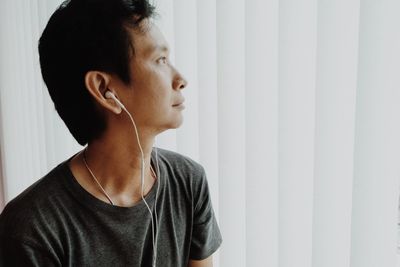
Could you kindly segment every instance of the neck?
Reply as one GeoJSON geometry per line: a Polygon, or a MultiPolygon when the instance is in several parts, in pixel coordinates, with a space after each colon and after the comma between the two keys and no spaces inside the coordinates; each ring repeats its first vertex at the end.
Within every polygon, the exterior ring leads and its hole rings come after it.
{"type": "Polygon", "coordinates": [[[133,195],[137,196],[141,196],[141,181],[142,155],[144,160],[144,182],[145,192],[149,190],[154,182],[154,179],[151,174],[150,164],[151,160],[151,154],[154,141],[154,137],[144,135],[140,136],[141,150],[138,144],[137,139],[128,134],[127,138],[120,137],[116,139],[107,137],[107,133],[105,133],[102,138],[92,142],[88,145],[86,152],[86,162],[98,181],[106,192],[111,196],[133,195]]]}

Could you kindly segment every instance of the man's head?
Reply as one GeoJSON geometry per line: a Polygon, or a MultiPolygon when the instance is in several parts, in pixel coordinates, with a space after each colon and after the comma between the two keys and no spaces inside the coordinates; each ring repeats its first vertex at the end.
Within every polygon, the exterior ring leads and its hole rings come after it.
{"type": "MultiPolygon", "coordinates": [[[[124,103],[128,109],[134,110],[139,104],[141,95],[143,101],[154,99],[155,95],[146,95],[140,87],[146,85],[142,79],[151,79],[147,83],[157,87],[161,85],[154,82],[154,78],[165,76],[165,80],[170,78],[173,84],[176,80],[182,81],[176,87],[182,89],[186,83],[171,65],[168,70],[150,69],[143,65],[144,53],[148,52],[147,46],[162,44],[166,45],[165,41],[155,25],[148,20],[153,16],[154,9],[146,0],[71,0],[63,3],[51,17],[39,41],[39,51],[42,74],[57,111],[77,141],[83,145],[101,136],[107,127],[107,119],[113,109],[109,101],[102,98],[106,90],[110,90],[120,99],[137,96],[135,100],[129,99],[130,103],[124,103]],[[148,71],[158,71],[158,76],[153,74],[148,71]]],[[[177,101],[178,93],[173,94],[169,93],[167,101],[177,101]]]]}

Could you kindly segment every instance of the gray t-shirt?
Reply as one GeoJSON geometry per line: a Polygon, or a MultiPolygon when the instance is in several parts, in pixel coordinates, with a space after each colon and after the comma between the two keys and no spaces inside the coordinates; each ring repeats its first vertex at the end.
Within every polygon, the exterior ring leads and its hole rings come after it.
{"type": "MultiPolygon", "coordinates": [[[[146,267],[151,266],[153,251],[152,240],[151,217],[145,204],[142,200],[132,207],[113,206],[94,197],[83,188],[74,177],[67,164],[72,157],[60,164],[14,199],[6,206],[0,217],[0,266],[139,266],[146,267]]],[[[192,159],[174,152],[158,148],[158,160],[161,175],[145,198],[150,207],[153,207],[158,183],[160,184],[157,200],[157,210],[159,226],[157,253],[157,267],[174,267],[187,266],[189,259],[205,259],[216,251],[222,242],[222,238],[213,210],[204,168],[192,159]]],[[[151,155],[151,164],[157,172],[154,148],[151,155]]]]}

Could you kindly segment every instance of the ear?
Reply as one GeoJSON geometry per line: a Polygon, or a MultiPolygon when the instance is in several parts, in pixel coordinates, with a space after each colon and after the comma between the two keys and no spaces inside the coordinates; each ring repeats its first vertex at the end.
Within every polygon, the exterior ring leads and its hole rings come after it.
{"type": "Polygon", "coordinates": [[[103,72],[97,71],[88,71],[85,76],[85,84],[88,91],[101,106],[107,109],[116,114],[120,114],[122,111],[121,107],[112,99],[105,98],[105,93],[108,89],[111,79],[111,75],[103,72]]]}

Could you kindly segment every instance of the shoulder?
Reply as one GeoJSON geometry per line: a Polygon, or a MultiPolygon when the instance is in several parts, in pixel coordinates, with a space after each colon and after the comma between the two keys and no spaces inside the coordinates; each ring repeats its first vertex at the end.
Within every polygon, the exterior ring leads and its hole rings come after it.
{"type": "Polygon", "coordinates": [[[160,148],[157,148],[158,156],[165,164],[167,168],[180,175],[194,177],[199,177],[204,176],[205,172],[204,167],[199,163],[193,159],[188,156],[172,151],[160,148]]]}
{"type": "Polygon", "coordinates": [[[172,165],[191,169],[192,170],[196,170],[203,169],[202,165],[190,157],[179,153],[174,151],[169,150],[160,148],[157,148],[158,155],[167,162],[172,165]]]}
{"type": "Polygon", "coordinates": [[[60,168],[63,163],[61,163],[44,176],[30,186],[8,203],[0,215],[0,236],[4,236],[6,235],[13,238],[18,238],[27,235],[33,231],[35,227],[47,225],[49,217],[48,216],[48,211],[52,206],[56,205],[58,190],[61,186],[60,179],[60,168]]]}
{"type": "Polygon", "coordinates": [[[207,183],[206,172],[203,166],[195,160],[188,156],[172,151],[164,149],[158,148],[158,158],[163,162],[164,168],[168,175],[168,181],[171,183],[175,183],[174,186],[179,186],[187,191],[191,198],[195,197],[197,192],[207,183]]]}

